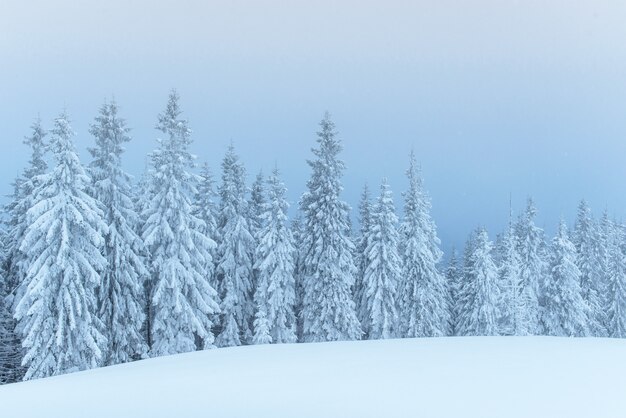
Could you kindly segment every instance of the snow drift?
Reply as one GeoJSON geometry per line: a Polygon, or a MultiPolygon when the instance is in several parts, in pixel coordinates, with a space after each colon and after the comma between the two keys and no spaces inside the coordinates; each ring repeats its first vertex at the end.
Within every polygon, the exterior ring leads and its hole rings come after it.
{"type": "Polygon", "coordinates": [[[251,346],[204,351],[166,357],[4,386],[0,387],[0,409],[3,417],[89,417],[93,418],[144,417],[156,418],[211,417],[225,418],[286,417],[371,417],[382,418],[405,417],[451,418],[564,417],[626,417],[626,340],[608,339],[576,339],[541,337],[453,337],[445,338],[251,346]]]}

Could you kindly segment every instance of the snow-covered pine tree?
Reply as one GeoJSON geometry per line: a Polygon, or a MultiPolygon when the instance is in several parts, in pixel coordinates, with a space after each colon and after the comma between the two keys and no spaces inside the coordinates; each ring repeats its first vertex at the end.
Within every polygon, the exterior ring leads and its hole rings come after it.
{"type": "MultiPolygon", "coordinates": [[[[215,201],[216,195],[215,188],[215,183],[212,172],[208,164],[205,161],[200,170],[200,178],[194,198],[194,207],[193,212],[195,216],[202,220],[204,224],[201,229],[202,233],[217,243],[219,241],[217,227],[217,206],[215,201]]],[[[210,284],[214,289],[218,290],[217,276],[215,273],[215,268],[214,261],[217,260],[217,246],[211,250],[211,260],[206,264],[207,276],[211,279],[210,284]]]]}
{"type": "Polygon", "coordinates": [[[459,308],[459,292],[463,277],[457,257],[456,249],[453,247],[450,254],[450,260],[449,258],[445,274],[448,299],[448,335],[452,336],[456,335],[457,321],[460,309],[459,308]]]}
{"type": "Polygon", "coordinates": [[[4,314],[8,315],[2,320],[4,329],[4,337],[2,337],[5,353],[4,368],[11,371],[5,373],[4,380],[8,382],[20,381],[25,371],[21,365],[22,355],[21,334],[13,315],[17,303],[21,298],[25,290],[23,282],[25,275],[24,253],[19,250],[27,225],[27,212],[33,205],[33,191],[40,182],[40,176],[46,172],[48,166],[45,160],[45,144],[44,139],[46,133],[41,124],[41,120],[37,118],[31,127],[31,134],[24,139],[24,144],[29,146],[31,153],[27,168],[14,182],[14,191],[9,204],[5,206],[5,233],[2,242],[3,251],[2,268],[4,276],[3,293],[4,314]]]}
{"type": "Polygon", "coordinates": [[[220,332],[217,338],[217,345],[221,347],[234,346],[252,342],[252,332],[254,313],[252,294],[254,238],[250,232],[248,220],[248,212],[245,196],[245,170],[231,143],[222,162],[222,183],[219,189],[221,200],[218,221],[218,234],[220,239],[217,251],[218,257],[216,271],[220,287],[222,319],[220,332]]]}
{"type": "Polygon", "coordinates": [[[321,130],[317,134],[318,148],[312,149],[315,159],[307,161],[313,171],[307,183],[307,190],[301,198],[300,206],[305,218],[304,230],[301,244],[304,252],[303,303],[302,312],[304,341],[309,342],[358,339],[362,335],[352,296],[352,289],[356,269],[353,258],[354,245],[348,234],[348,216],[349,206],[339,198],[343,188],[340,177],[346,165],[337,157],[343,147],[336,136],[334,124],[327,112],[320,123],[321,130]]]}
{"type": "Polygon", "coordinates": [[[264,211],[261,218],[262,222],[258,235],[258,244],[256,250],[256,260],[255,267],[258,272],[258,278],[254,298],[256,311],[254,325],[254,343],[258,344],[269,343],[291,343],[296,341],[296,322],[294,310],[295,300],[294,258],[296,253],[291,232],[287,224],[287,212],[289,205],[285,199],[286,189],[279,177],[279,170],[275,168],[268,180],[268,202],[264,204],[264,211]]]}
{"type": "Polygon", "coordinates": [[[192,351],[198,348],[208,348],[213,346],[212,315],[219,311],[217,292],[211,287],[206,266],[211,260],[211,250],[216,243],[202,233],[203,221],[193,214],[191,199],[196,190],[197,177],[186,170],[194,166],[194,157],[189,151],[191,131],[186,120],[181,119],[178,94],[172,90],[165,110],[158,118],[156,128],[167,137],[158,140],[159,146],[151,155],[152,167],[150,181],[151,196],[142,215],[145,220],[142,237],[150,253],[151,287],[151,355],[158,356],[192,351]]]}
{"type": "Polygon", "coordinates": [[[545,283],[543,296],[545,303],[542,320],[547,334],[555,336],[585,336],[589,332],[587,324],[589,307],[583,298],[580,285],[581,272],[576,264],[576,249],[568,237],[567,229],[564,220],[560,220],[557,234],[553,239],[550,258],[550,274],[545,283]]]}
{"type": "Polygon", "coordinates": [[[373,209],[368,185],[366,184],[363,189],[359,205],[359,222],[360,228],[356,246],[356,252],[357,274],[355,278],[354,292],[354,297],[356,308],[357,316],[362,326],[364,332],[366,332],[364,323],[368,321],[369,315],[364,296],[364,277],[366,268],[368,263],[366,255],[366,249],[368,248],[371,236],[371,218],[373,209]]]}
{"type": "Polygon", "coordinates": [[[580,271],[580,284],[583,297],[589,308],[588,328],[592,336],[606,336],[606,331],[602,324],[606,322],[605,315],[601,298],[601,284],[602,276],[600,255],[599,248],[599,235],[598,226],[592,217],[591,210],[583,198],[578,207],[578,212],[573,234],[573,243],[576,249],[576,262],[577,266],[580,271]]]}
{"type": "Polygon", "coordinates": [[[464,273],[464,279],[458,293],[463,304],[459,317],[458,335],[498,335],[499,331],[498,322],[499,313],[498,308],[499,297],[498,272],[492,256],[493,245],[489,240],[486,229],[481,228],[476,231],[471,240],[471,244],[468,248],[466,269],[464,273]]]}
{"type": "Polygon", "coordinates": [[[521,320],[524,316],[523,312],[525,308],[520,302],[520,258],[517,248],[517,243],[513,223],[511,221],[507,230],[500,241],[497,250],[499,257],[498,275],[499,277],[500,297],[499,308],[500,316],[499,320],[500,334],[505,335],[521,335],[521,320]]]}
{"type": "Polygon", "coordinates": [[[400,324],[399,325],[399,336],[406,337],[430,337],[446,335],[448,326],[447,292],[445,278],[438,270],[437,265],[442,257],[442,252],[439,247],[440,241],[436,234],[436,226],[430,215],[430,201],[423,189],[421,176],[416,163],[414,152],[410,153],[410,164],[407,174],[409,181],[409,189],[404,195],[405,202],[404,217],[401,227],[402,241],[402,260],[403,266],[398,295],[400,324]]]}
{"type": "Polygon", "coordinates": [[[518,253],[520,258],[520,263],[518,297],[515,331],[516,335],[537,335],[541,334],[539,295],[540,284],[544,281],[546,266],[542,251],[543,241],[543,231],[535,225],[534,220],[537,212],[533,200],[529,197],[526,209],[520,216],[515,229],[518,253]]]}
{"type": "Polygon", "coordinates": [[[382,179],[381,192],[370,220],[370,232],[371,236],[365,251],[365,269],[363,279],[363,303],[366,313],[363,317],[364,322],[361,323],[365,336],[370,339],[385,339],[395,337],[398,323],[398,316],[396,308],[396,292],[401,273],[401,260],[398,253],[399,235],[397,229],[398,219],[396,215],[392,197],[392,193],[386,179],[382,179]]]}
{"type": "Polygon", "coordinates": [[[623,226],[614,223],[606,219],[603,223],[607,236],[606,245],[607,243],[606,251],[608,258],[606,273],[605,302],[606,317],[607,319],[606,326],[609,337],[618,338],[626,338],[626,240],[623,226]]]}
{"type": "Polygon", "coordinates": [[[98,290],[98,304],[99,316],[104,324],[104,333],[107,338],[107,344],[103,351],[105,365],[127,362],[144,356],[148,350],[141,331],[145,320],[143,284],[149,273],[144,263],[145,249],[142,240],[138,234],[138,216],[134,209],[130,184],[130,176],[122,170],[121,159],[124,149],[123,144],[131,140],[125,120],[119,117],[117,104],[113,101],[101,106],[99,113],[89,131],[95,138],[96,147],[89,149],[93,159],[89,167],[92,181],[92,195],[100,203],[108,229],[104,236],[105,244],[103,250],[103,254],[107,261],[98,290]]]}
{"type": "Polygon", "coordinates": [[[22,363],[27,368],[24,379],[43,377],[94,367],[100,364],[102,359],[101,348],[106,340],[100,332],[101,326],[97,317],[95,291],[106,262],[100,251],[104,243],[102,235],[107,229],[96,201],[86,193],[90,180],[80,162],[71,140],[74,135],[65,111],[55,120],[49,147],[54,157],[56,165],[50,173],[39,176],[39,183],[33,191],[33,205],[27,212],[27,227],[19,250],[25,254],[25,265],[24,292],[16,306],[15,317],[19,322],[19,328],[23,334],[22,342],[26,352],[22,363]]]}

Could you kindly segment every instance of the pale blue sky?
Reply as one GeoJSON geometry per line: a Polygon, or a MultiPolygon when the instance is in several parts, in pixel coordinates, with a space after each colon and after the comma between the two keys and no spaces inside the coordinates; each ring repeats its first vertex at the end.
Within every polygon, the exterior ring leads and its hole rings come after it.
{"type": "Polygon", "coordinates": [[[136,176],[143,170],[145,154],[155,146],[155,120],[173,86],[181,93],[182,105],[194,131],[194,153],[217,169],[228,143],[233,140],[252,177],[262,167],[267,173],[276,162],[283,171],[294,207],[310,172],[304,160],[309,157],[319,120],[326,109],[332,113],[345,145],[345,198],[355,207],[362,185],[367,181],[376,192],[381,177],[388,176],[400,210],[408,152],[413,147],[423,167],[425,183],[433,199],[433,212],[446,252],[452,243],[461,243],[473,226],[486,225],[492,237],[506,224],[510,192],[516,209],[522,208],[527,195],[535,196],[540,213],[539,222],[552,232],[561,214],[572,220],[578,199],[587,198],[597,214],[607,206],[617,218],[626,215],[626,164],[626,6],[620,1],[293,1],[158,1],[0,0],[0,143],[3,149],[0,193],[10,193],[10,183],[28,158],[21,140],[38,113],[47,127],[64,106],[72,114],[80,150],[93,143],[87,129],[103,99],[115,96],[133,131],[134,141],[127,147],[126,168],[136,176]]]}

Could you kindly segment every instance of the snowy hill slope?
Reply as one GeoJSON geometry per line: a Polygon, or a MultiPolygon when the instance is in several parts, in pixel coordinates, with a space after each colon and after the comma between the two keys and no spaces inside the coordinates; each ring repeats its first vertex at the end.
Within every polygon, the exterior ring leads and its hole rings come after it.
{"type": "Polygon", "coordinates": [[[361,417],[445,417],[449,418],[566,417],[626,417],[626,340],[547,338],[479,337],[470,338],[417,339],[242,347],[198,352],[155,359],[0,387],[0,414],[3,418],[52,417],[88,417],[92,418],[147,417],[155,418],[212,417],[224,418],[287,417],[361,417]]]}

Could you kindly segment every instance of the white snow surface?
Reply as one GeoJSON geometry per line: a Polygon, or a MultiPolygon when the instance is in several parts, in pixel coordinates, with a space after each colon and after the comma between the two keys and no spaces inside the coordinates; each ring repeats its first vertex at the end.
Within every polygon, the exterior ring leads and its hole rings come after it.
{"type": "Polygon", "coordinates": [[[250,346],[218,349],[159,358],[4,386],[0,386],[0,415],[4,418],[51,417],[132,418],[235,417],[247,418],[264,417],[383,418],[406,417],[486,418],[531,417],[535,418],[626,417],[626,340],[537,337],[450,337],[415,339],[250,346]]]}

